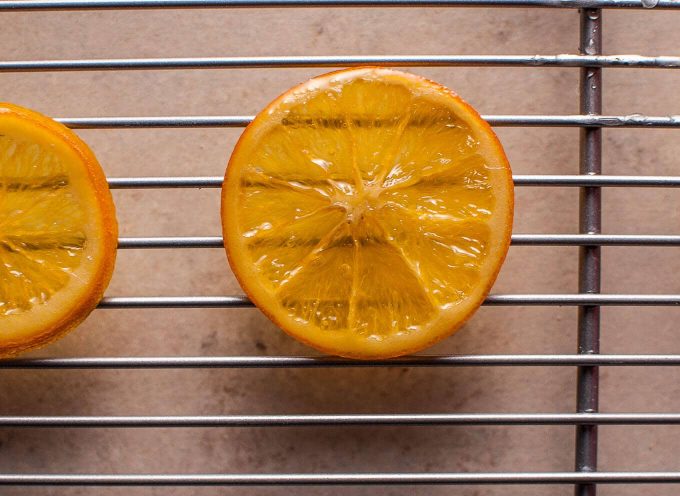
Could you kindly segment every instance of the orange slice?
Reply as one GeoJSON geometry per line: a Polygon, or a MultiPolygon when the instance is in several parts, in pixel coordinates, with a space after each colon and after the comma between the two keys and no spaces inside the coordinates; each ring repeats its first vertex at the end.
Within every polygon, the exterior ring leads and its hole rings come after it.
{"type": "Polygon", "coordinates": [[[0,357],[13,355],[45,344],[61,336],[81,322],[95,308],[110,280],[116,256],[117,228],[113,203],[104,174],[91,150],[71,131],[62,125],[38,113],[10,104],[0,103],[0,357]]]}
{"type": "Polygon", "coordinates": [[[288,334],[324,352],[355,358],[385,358],[418,351],[446,337],[461,326],[482,303],[496,277],[509,247],[513,212],[513,187],[510,167],[498,139],[478,113],[447,88],[411,74],[380,68],[355,68],[320,76],[289,90],[260,112],[242,135],[230,159],[222,192],[222,216],[225,245],[233,272],[252,301],[288,334]]]}

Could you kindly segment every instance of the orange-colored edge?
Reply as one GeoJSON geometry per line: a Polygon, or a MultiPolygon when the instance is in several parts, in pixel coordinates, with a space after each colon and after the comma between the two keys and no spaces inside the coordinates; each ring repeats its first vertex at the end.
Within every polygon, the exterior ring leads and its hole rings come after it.
{"type": "Polygon", "coordinates": [[[87,172],[99,206],[97,214],[101,216],[102,236],[102,251],[88,296],[78,303],[63,317],[28,340],[6,344],[0,341],[0,357],[9,357],[26,351],[44,346],[62,337],[83,322],[96,307],[103,296],[113,274],[117,250],[118,227],[115,212],[115,208],[105,175],[93,152],[76,134],[65,126],[37,112],[13,104],[0,102],[0,118],[4,115],[12,115],[41,128],[68,145],[82,160],[87,172]]]}
{"type": "Polygon", "coordinates": [[[463,326],[480,307],[494,284],[506,257],[511,242],[512,228],[514,216],[514,186],[510,164],[498,137],[489,125],[472,106],[463,100],[452,90],[438,83],[418,75],[378,66],[362,66],[328,72],[305,81],[285,91],[258,113],[241,135],[232,152],[226,170],[221,195],[221,215],[224,245],[228,262],[238,282],[251,301],[278,327],[291,337],[319,351],[332,355],[363,360],[379,360],[393,358],[414,353],[430,347],[453,334],[463,326]],[[403,349],[395,353],[377,354],[353,353],[321,346],[287,329],[276,316],[267,310],[248,290],[248,285],[230,253],[229,240],[232,236],[227,228],[227,217],[225,195],[228,184],[232,179],[236,167],[231,167],[233,158],[251,133],[255,132],[260,122],[267,119],[268,113],[284,99],[294,92],[302,89],[313,81],[330,78],[334,75],[367,70],[384,71],[420,82],[425,82],[453,98],[466,109],[480,129],[484,130],[497,154],[507,168],[507,187],[510,194],[508,200],[508,213],[504,224],[507,228],[504,234],[501,256],[478,301],[449,331],[439,333],[430,340],[421,345],[403,349]]]}

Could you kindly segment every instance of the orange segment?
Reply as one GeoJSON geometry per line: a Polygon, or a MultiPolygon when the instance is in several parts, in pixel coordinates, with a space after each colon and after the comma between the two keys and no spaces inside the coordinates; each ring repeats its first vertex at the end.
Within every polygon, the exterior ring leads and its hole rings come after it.
{"type": "Polygon", "coordinates": [[[467,124],[458,117],[453,109],[441,106],[427,96],[412,100],[406,111],[408,123],[402,132],[399,140],[398,151],[390,167],[383,186],[388,187],[396,185],[415,184],[419,179],[438,173],[446,173],[456,175],[461,173],[461,163],[475,153],[479,145],[467,124]]]}
{"type": "Polygon", "coordinates": [[[255,175],[248,172],[244,175],[243,186],[244,190],[243,203],[244,212],[241,221],[245,238],[255,236],[262,232],[273,230],[310,215],[330,205],[329,198],[321,195],[313,189],[305,185],[278,179],[262,174],[255,175]],[[272,209],[281,213],[277,216],[271,216],[272,209]]]}
{"type": "Polygon", "coordinates": [[[357,68],[320,76],[286,92],[262,111],[245,131],[231,156],[222,192],[223,235],[231,267],[247,294],[282,330],[322,351],[355,358],[384,358],[418,351],[454,332],[480,306],[495,279],[508,248],[512,224],[513,194],[511,171],[497,137],[475,111],[446,88],[411,74],[380,68],[357,68]]]}
{"type": "Polygon", "coordinates": [[[322,243],[324,236],[344,220],[344,212],[340,209],[329,206],[302,217],[296,218],[286,225],[281,225],[275,229],[256,233],[249,239],[247,247],[254,262],[264,276],[268,278],[274,289],[290,278],[304,260],[322,243]]]}
{"type": "Polygon", "coordinates": [[[421,326],[427,324],[436,312],[435,304],[428,298],[417,266],[398,248],[389,243],[380,225],[373,218],[367,217],[359,222],[354,231],[356,250],[355,277],[351,302],[352,317],[350,321],[351,332],[375,341],[389,340],[393,336],[404,335],[413,331],[418,332],[421,326]]]}
{"type": "Polygon", "coordinates": [[[0,356],[12,355],[44,344],[60,336],[81,322],[97,304],[112,274],[116,251],[117,229],[113,204],[104,175],[93,154],[75,134],[63,126],[37,113],[9,104],[0,104],[0,356]]]}
{"type": "Polygon", "coordinates": [[[494,210],[496,200],[495,193],[491,188],[489,170],[478,155],[474,155],[457,165],[456,170],[442,172],[426,176],[421,176],[416,179],[411,178],[412,184],[405,182],[383,189],[380,197],[386,204],[401,207],[405,210],[419,216],[428,216],[434,219],[446,219],[461,221],[477,218],[490,218],[494,210]]]}
{"type": "MultiPolygon", "coordinates": [[[[402,110],[411,104],[411,94],[407,88],[387,80],[374,81],[372,93],[365,92],[366,86],[362,80],[353,80],[343,84],[339,99],[341,106],[340,116],[344,114],[345,135],[350,139],[351,159],[363,181],[372,182],[381,180],[388,171],[387,168],[397,151],[403,132],[410,119],[402,110]]],[[[324,98],[325,93],[319,92],[319,98],[324,98]]]]}
{"type": "Polygon", "coordinates": [[[486,223],[473,221],[453,221],[447,218],[443,220],[427,217],[420,217],[403,209],[387,205],[378,212],[380,220],[387,233],[386,238],[403,253],[403,257],[411,261],[420,277],[421,285],[442,307],[457,303],[470,293],[479,279],[481,262],[488,254],[488,245],[491,234],[486,223]]]}
{"type": "Polygon", "coordinates": [[[355,252],[351,236],[350,226],[345,223],[339,223],[326,235],[289,276],[274,294],[287,314],[302,326],[310,326],[326,331],[347,329],[348,324],[351,297],[353,288],[353,275],[352,268],[355,263],[355,252]]]}

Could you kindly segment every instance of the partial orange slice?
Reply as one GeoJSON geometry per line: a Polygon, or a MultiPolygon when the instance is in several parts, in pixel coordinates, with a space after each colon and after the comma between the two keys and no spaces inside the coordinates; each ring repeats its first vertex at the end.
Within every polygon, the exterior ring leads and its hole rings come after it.
{"type": "Polygon", "coordinates": [[[320,76],[289,90],[264,109],[243,133],[230,159],[222,192],[222,215],[224,239],[231,267],[246,293],[258,307],[288,334],[324,352],[355,358],[385,358],[416,352],[446,337],[460,327],[481,304],[495,280],[509,246],[513,213],[513,186],[510,167],[500,143],[487,123],[467,104],[445,87],[411,74],[380,68],[355,68],[320,76]]]}
{"type": "Polygon", "coordinates": [[[113,203],[104,174],[92,152],[74,133],[62,125],[35,112],[10,104],[0,103],[0,357],[13,355],[45,344],[59,337],[76,326],[96,307],[112,275],[116,255],[117,227],[113,203]]]}

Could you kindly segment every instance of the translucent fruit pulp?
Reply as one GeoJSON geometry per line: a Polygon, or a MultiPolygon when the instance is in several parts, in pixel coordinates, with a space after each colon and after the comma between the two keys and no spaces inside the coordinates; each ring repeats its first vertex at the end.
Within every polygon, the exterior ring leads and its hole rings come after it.
{"type": "Polygon", "coordinates": [[[52,295],[66,285],[81,262],[86,242],[86,235],[83,229],[84,214],[70,186],[67,172],[58,155],[51,150],[34,143],[25,142],[6,136],[0,136],[0,315],[11,315],[26,312],[36,305],[46,303],[52,295]]]}

